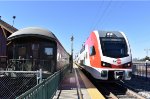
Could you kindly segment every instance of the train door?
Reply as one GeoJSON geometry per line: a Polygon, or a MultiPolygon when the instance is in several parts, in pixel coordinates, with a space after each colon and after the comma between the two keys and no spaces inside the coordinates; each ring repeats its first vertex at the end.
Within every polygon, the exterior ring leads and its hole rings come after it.
{"type": "Polygon", "coordinates": [[[92,33],[91,36],[89,46],[89,57],[91,66],[98,68],[100,67],[101,63],[100,51],[99,46],[99,42],[98,44],[99,40],[98,41],[97,37],[95,33],[92,33]]]}
{"type": "Polygon", "coordinates": [[[85,45],[85,65],[89,66],[90,64],[89,57],[88,52],[89,54],[88,49],[88,45],[85,45]]]}
{"type": "Polygon", "coordinates": [[[47,71],[51,73],[55,72],[56,68],[56,44],[53,42],[49,43],[45,44],[47,43],[45,43],[41,45],[41,49],[40,56],[41,59],[39,60],[42,62],[40,62],[42,66],[44,71],[47,71]]]}
{"type": "Polygon", "coordinates": [[[35,70],[39,69],[39,65],[40,61],[39,63],[40,59],[39,61],[40,57],[39,54],[40,50],[40,46],[39,43],[33,43],[31,46],[31,51],[32,55],[31,53],[30,56],[31,54],[30,59],[32,59],[32,69],[35,70]]]}

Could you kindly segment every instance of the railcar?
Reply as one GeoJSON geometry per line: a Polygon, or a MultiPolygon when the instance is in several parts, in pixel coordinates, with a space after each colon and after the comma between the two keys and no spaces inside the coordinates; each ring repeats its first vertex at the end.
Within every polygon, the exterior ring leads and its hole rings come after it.
{"type": "Polygon", "coordinates": [[[128,39],[127,38],[123,32],[115,31],[101,31],[95,30],[97,31],[93,31],[85,42],[76,58],[75,62],[88,72],[95,78],[101,80],[121,80],[119,79],[126,80],[130,80],[131,78],[132,68],[131,70],[132,62],[132,58],[131,51],[128,39]]]}
{"type": "Polygon", "coordinates": [[[33,71],[37,70],[42,69],[43,73],[48,76],[49,75],[59,70],[65,66],[69,65],[69,55],[57,38],[51,31],[38,27],[28,27],[30,28],[25,28],[17,31],[10,35],[8,38],[9,45],[8,46],[8,56],[9,64],[7,68],[12,68],[12,70],[23,71],[33,71]]]}

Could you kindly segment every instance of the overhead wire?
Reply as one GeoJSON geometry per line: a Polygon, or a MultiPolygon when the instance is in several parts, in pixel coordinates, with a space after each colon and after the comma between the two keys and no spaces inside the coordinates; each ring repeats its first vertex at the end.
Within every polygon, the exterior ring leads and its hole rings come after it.
{"type": "Polygon", "coordinates": [[[103,21],[105,16],[106,16],[107,13],[105,12],[108,12],[110,7],[111,7],[112,0],[106,2],[108,2],[108,3],[103,11],[102,15],[99,17],[99,19],[95,25],[93,29],[97,29],[95,28],[98,27],[99,24],[103,24],[101,23],[105,21],[103,21]]]}
{"type": "MultiPolygon", "coordinates": [[[[118,6],[117,3],[114,4],[114,2],[115,2],[117,1],[112,2],[112,0],[109,2],[110,4],[108,8],[108,10],[106,10],[105,15],[104,13],[104,17],[102,17],[100,22],[99,22],[97,26],[99,26],[99,28],[103,29],[103,25],[105,22],[106,17],[105,16],[109,16],[108,13],[109,15],[112,9],[112,3],[114,6],[115,5],[116,6],[120,7],[119,8],[119,10],[121,6],[122,8],[123,3],[122,2],[124,1],[120,1],[118,4],[118,6]],[[100,26],[98,25],[101,24],[100,26]],[[105,18],[105,19],[104,20],[104,18],[105,18]]],[[[111,19],[113,17],[112,15],[111,19]]],[[[116,10],[115,9],[115,11],[116,11],[116,10]]]]}
{"type": "Polygon", "coordinates": [[[91,26],[88,33],[89,33],[96,28],[96,26],[100,23],[106,12],[109,8],[109,7],[111,4],[112,0],[107,1],[108,2],[108,6],[107,4],[105,8],[104,9],[104,10],[101,11],[102,8],[104,5],[106,1],[105,0],[102,0],[98,8],[98,13],[97,11],[96,17],[98,17],[98,18],[95,24],[91,26]],[[99,15],[100,10],[102,13],[100,14],[99,15]],[[99,16],[100,15],[102,16],[99,16]]]}
{"type": "MultiPolygon", "coordinates": [[[[95,19],[97,18],[97,20],[95,20],[95,22],[96,23],[100,14],[99,13],[101,10],[103,6],[105,0],[103,0],[97,5],[99,5],[98,8],[97,12],[94,18],[95,19]]],[[[92,32],[90,31],[96,26],[94,25],[96,24],[92,24],[90,28],[88,33],[92,32]]]]}
{"type": "Polygon", "coordinates": [[[98,18],[94,25],[92,25],[92,26],[89,30],[90,32],[96,29],[97,26],[101,23],[102,23],[102,19],[103,19],[106,13],[109,9],[111,5],[112,1],[112,0],[107,1],[103,0],[104,1],[100,1],[102,2],[100,6],[99,7],[98,14],[97,12],[96,17],[98,17],[98,18]],[[103,11],[102,9],[102,12],[101,10],[105,3],[105,2],[109,2],[108,3],[104,9],[103,11]],[[102,13],[100,14],[99,15],[100,10],[102,13]]]}

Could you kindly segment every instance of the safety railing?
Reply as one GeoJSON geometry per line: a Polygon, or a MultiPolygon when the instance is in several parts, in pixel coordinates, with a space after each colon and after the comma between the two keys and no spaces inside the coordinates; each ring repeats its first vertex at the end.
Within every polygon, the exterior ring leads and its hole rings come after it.
{"type": "Polygon", "coordinates": [[[134,76],[141,77],[147,80],[148,79],[150,78],[150,62],[133,62],[132,71],[132,73],[134,76]]]}
{"type": "Polygon", "coordinates": [[[17,99],[49,99],[53,98],[53,97],[55,94],[57,90],[62,79],[67,71],[68,71],[69,67],[70,66],[67,66],[62,69],[56,72],[52,75],[46,79],[42,81],[42,82],[26,92],[16,98],[17,99]]]}

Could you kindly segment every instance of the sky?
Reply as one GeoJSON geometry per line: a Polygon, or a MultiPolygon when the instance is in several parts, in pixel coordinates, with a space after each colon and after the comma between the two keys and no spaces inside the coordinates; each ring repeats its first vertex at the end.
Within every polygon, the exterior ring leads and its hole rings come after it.
{"type": "MultiPolygon", "coordinates": [[[[133,58],[142,58],[146,56],[146,51],[143,49],[150,49],[150,1],[146,0],[137,1],[135,0],[130,1],[130,0],[95,0],[81,0],[83,1],[77,0],[70,0],[72,1],[66,0],[57,0],[53,1],[51,0],[43,1],[37,0],[39,1],[28,1],[30,0],[24,1],[15,1],[11,0],[9,1],[5,1],[1,0],[0,3],[0,13],[1,19],[8,23],[12,25],[13,21],[13,16],[17,16],[16,17],[14,25],[17,29],[20,29],[28,27],[40,27],[45,28],[53,32],[62,44],[66,50],[70,53],[71,49],[71,39],[70,39],[73,34],[74,38],[74,54],[75,54],[80,51],[82,45],[88,37],[92,31],[97,30],[110,30],[121,31],[125,33],[129,41],[131,48],[133,58]]],[[[150,53],[149,51],[149,55],[150,57],[150,53]]]]}

